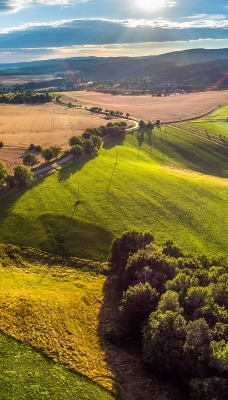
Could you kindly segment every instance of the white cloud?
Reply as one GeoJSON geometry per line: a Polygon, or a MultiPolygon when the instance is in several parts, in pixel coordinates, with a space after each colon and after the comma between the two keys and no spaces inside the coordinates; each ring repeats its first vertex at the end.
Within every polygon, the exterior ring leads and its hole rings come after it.
{"type": "Polygon", "coordinates": [[[76,21],[73,19],[71,20],[61,20],[52,22],[34,23],[29,23],[14,27],[6,28],[0,30],[0,34],[7,34],[15,32],[19,32],[26,31],[32,29],[40,28],[45,27],[56,28],[70,23],[76,21]]]}
{"type": "MultiPolygon", "coordinates": [[[[108,22],[123,25],[130,28],[143,27],[157,28],[170,29],[180,29],[203,28],[221,29],[228,30],[228,20],[222,15],[216,15],[208,16],[211,18],[206,18],[208,14],[199,14],[194,16],[186,17],[186,20],[181,22],[160,18],[152,19],[139,19],[117,20],[104,19],[100,18],[77,19],[59,20],[51,22],[33,23],[27,23],[22,25],[6,28],[0,29],[0,34],[9,34],[14,32],[18,32],[30,30],[40,28],[47,27],[52,28],[65,27],[69,26],[73,23],[79,21],[95,21],[108,22]]],[[[63,2],[64,0],[58,0],[63,2]]],[[[53,0],[53,1],[59,1],[57,0],[53,0]]],[[[46,0],[39,0],[44,1],[46,0]]]]}
{"type": "Polygon", "coordinates": [[[124,25],[129,27],[134,28],[138,26],[147,26],[153,28],[179,29],[198,28],[213,28],[228,29],[228,19],[225,18],[225,16],[220,16],[220,18],[214,16],[206,18],[205,17],[206,14],[199,14],[198,17],[193,19],[188,17],[186,21],[181,22],[168,20],[160,18],[152,19],[148,20],[144,19],[134,19],[123,21],[124,25]],[[225,19],[220,19],[223,17],[225,19]]]}
{"type": "Polygon", "coordinates": [[[200,20],[204,19],[217,20],[226,19],[226,16],[223,14],[211,14],[204,13],[200,14],[197,14],[186,17],[184,18],[189,19],[193,19],[191,20],[198,19],[202,19],[200,20]]]}
{"type": "Polygon", "coordinates": [[[32,5],[41,4],[49,6],[60,5],[69,5],[72,3],[81,3],[89,1],[90,0],[0,0],[0,12],[16,12],[24,8],[32,5]]]}

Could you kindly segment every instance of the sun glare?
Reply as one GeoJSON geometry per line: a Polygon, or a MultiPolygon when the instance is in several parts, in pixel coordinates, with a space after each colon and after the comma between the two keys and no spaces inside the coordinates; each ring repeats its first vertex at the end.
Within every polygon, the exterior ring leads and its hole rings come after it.
{"type": "Polygon", "coordinates": [[[146,10],[154,10],[159,8],[165,5],[166,1],[167,0],[136,0],[136,2],[137,6],[146,10]]]}

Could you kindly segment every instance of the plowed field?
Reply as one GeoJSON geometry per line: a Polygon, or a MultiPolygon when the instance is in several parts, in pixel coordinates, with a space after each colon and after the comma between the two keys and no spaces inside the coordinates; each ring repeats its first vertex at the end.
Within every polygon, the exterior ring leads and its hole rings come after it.
{"type": "Polygon", "coordinates": [[[106,94],[97,92],[79,91],[75,92],[65,92],[63,98],[64,101],[71,101],[71,99],[77,99],[77,104],[89,107],[94,106],[98,106],[103,108],[103,110],[108,109],[121,111],[126,114],[127,113],[136,118],[147,120],[159,119],[164,122],[172,122],[195,118],[205,114],[216,108],[220,105],[228,102],[228,91],[212,91],[187,94],[179,94],[162,97],[152,97],[151,95],[141,96],[126,96],[106,94]]]}

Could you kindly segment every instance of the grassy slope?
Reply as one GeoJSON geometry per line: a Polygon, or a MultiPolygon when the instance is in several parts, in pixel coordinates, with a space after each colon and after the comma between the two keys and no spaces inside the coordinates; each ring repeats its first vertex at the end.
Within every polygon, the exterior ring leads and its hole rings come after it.
{"type": "Polygon", "coordinates": [[[105,361],[105,356],[101,349],[100,343],[97,334],[99,314],[103,297],[102,290],[106,278],[103,274],[98,274],[54,266],[50,267],[41,265],[24,264],[22,268],[15,267],[14,263],[6,268],[9,262],[0,260],[0,274],[1,278],[0,307],[1,329],[7,334],[29,344],[55,359],[63,363],[68,367],[83,374],[88,377],[111,388],[111,374],[105,361]]]}
{"type": "Polygon", "coordinates": [[[58,400],[110,400],[114,398],[111,394],[89,380],[77,374],[71,372],[67,370],[62,366],[56,363],[52,362],[26,346],[0,333],[0,367],[1,371],[0,380],[0,386],[1,400],[17,400],[32,399],[41,400],[45,399],[49,400],[53,399],[58,400]]]}
{"type": "Polygon", "coordinates": [[[211,132],[228,137],[228,104],[211,113],[207,116],[203,118],[193,121],[192,124],[202,129],[206,129],[211,132]]]}
{"type": "Polygon", "coordinates": [[[160,131],[156,129],[151,148],[146,135],[138,157],[137,141],[135,136],[129,135],[123,145],[102,149],[96,158],[69,165],[33,185],[29,190],[16,192],[1,200],[2,204],[0,212],[0,240],[4,242],[20,244],[56,251],[61,243],[62,250],[69,254],[84,258],[101,260],[107,258],[109,245],[114,237],[129,229],[150,230],[160,242],[171,238],[185,250],[199,253],[226,255],[227,225],[223,223],[228,219],[227,200],[227,181],[228,173],[227,153],[216,145],[174,127],[167,127],[162,130],[162,142],[160,131]],[[167,168],[167,164],[181,168],[193,169],[196,174],[186,174],[167,168]],[[75,208],[78,181],[80,185],[80,204],[75,208]],[[118,162],[108,190],[109,181],[112,175],[115,161],[117,147],[118,162]],[[211,174],[206,176],[201,174],[211,174]]]}

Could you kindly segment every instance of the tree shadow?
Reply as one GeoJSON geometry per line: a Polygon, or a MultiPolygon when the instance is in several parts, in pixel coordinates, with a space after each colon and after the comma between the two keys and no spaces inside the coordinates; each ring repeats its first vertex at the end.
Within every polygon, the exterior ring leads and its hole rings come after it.
{"type": "Polygon", "coordinates": [[[63,256],[75,256],[82,258],[97,260],[103,260],[107,258],[108,254],[108,249],[113,239],[112,233],[105,229],[91,223],[82,222],[77,219],[77,211],[82,204],[81,202],[72,205],[72,211],[70,216],[46,214],[42,215],[38,219],[45,233],[45,240],[42,246],[44,250],[63,256]]]}
{"type": "Polygon", "coordinates": [[[66,165],[64,167],[64,164],[58,172],[58,178],[60,182],[63,181],[67,180],[70,176],[81,170],[84,166],[86,164],[92,160],[97,157],[97,154],[93,153],[95,154],[87,155],[83,156],[83,158],[77,158],[74,159],[66,165]]]}
{"type": "Polygon", "coordinates": [[[113,390],[119,398],[126,400],[184,400],[185,397],[174,382],[167,379],[161,379],[151,372],[145,365],[142,359],[141,349],[132,346],[124,347],[112,343],[108,337],[108,332],[115,330],[118,323],[118,310],[121,298],[121,293],[116,276],[110,273],[103,287],[104,299],[100,312],[99,317],[98,335],[102,349],[105,353],[105,358],[113,377],[113,390]]]}
{"type": "Polygon", "coordinates": [[[123,145],[123,144],[125,140],[125,136],[127,135],[123,134],[117,137],[112,138],[112,137],[109,138],[103,142],[103,148],[107,150],[108,150],[116,146],[120,146],[123,145]]]}

